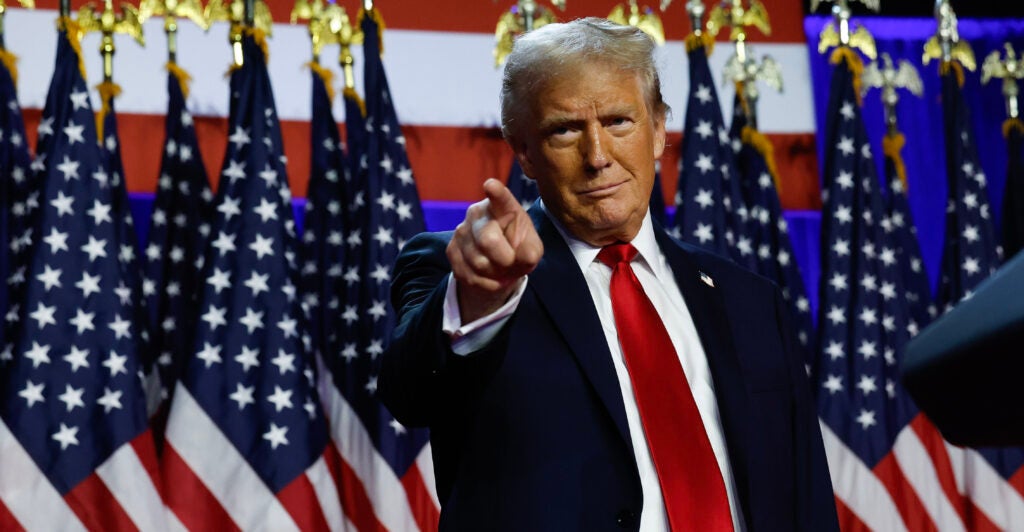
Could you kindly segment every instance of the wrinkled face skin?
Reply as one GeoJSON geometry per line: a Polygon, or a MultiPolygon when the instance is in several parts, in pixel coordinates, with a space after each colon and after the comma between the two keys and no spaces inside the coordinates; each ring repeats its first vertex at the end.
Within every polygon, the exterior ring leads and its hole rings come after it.
{"type": "Polygon", "coordinates": [[[542,85],[533,100],[525,121],[510,140],[525,173],[536,180],[546,208],[576,237],[594,246],[601,246],[620,241],[629,242],[637,235],[647,211],[655,174],[655,161],[662,155],[665,145],[665,113],[653,114],[647,106],[638,76],[603,63],[590,63],[566,71],[542,85]]]}

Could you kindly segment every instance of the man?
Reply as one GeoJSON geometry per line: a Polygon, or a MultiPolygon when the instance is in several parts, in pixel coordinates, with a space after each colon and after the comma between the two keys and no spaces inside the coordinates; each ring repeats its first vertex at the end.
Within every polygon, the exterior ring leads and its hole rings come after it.
{"type": "Polygon", "coordinates": [[[651,218],[648,208],[657,159],[664,150],[667,106],[662,101],[651,40],[639,30],[592,18],[545,26],[518,39],[506,65],[502,91],[502,129],[526,174],[537,180],[542,200],[526,213],[500,181],[487,180],[484,200],[471,206],[455,233],[419,235],[407,244],[396,264],[392,294],[400,320],[383,361],[378,391],[399,422],[430,427],[442,530],[574,531],[627,530],[835,530],[835,508],[817,420],[781,294],[772,284],[724,260],[672,240],[651,218]]]}

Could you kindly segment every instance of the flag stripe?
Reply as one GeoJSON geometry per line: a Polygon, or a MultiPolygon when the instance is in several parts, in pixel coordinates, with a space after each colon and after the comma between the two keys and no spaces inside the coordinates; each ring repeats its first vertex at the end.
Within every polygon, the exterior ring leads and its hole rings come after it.
{"type": "Polygon", "coordinates": [[[836,497],[835,500],[837,508],[837,515],[840,528],[843,532],[871,532],[870,528],[860,520],[859,516],[848,507],[840,498],[836,497]]]}
{"type": "Polygon", "coordinates": [[[342,507],[347,517],[359,531],[383,531],[387,530],[373,512],[369,496],[351,466],[343,460],[335,447],[331,446],[324,456],[336,464],[341,485],[342,507]]]}
{"type": "Polygon", "coordinates": [[[178,409],[177,414],[170,417],[167,432],[167,443],[175,448],[180,458],[209,489],[238,527],[244,530],[259,528],[282,531],[296,529],[296,524],[264,482],[259,478],[245,459],[218,428],[196,401],[187,387],[179,385],[175,392],[171,410],[178,409]]]}
{"type": "Polygon", "coordinates": [[[942,437],[938,430],[923,413],[919,413],[917,417],[911,422],[911,426],[920,440],[934,467],[937,476],[937,480],[948,501],[953,505],[962,522],[966,525],[968,513],[964,499],[957,487],[956,476],[942,437]]]}
{"type": "Polygon", "coordinates": [[[0,501],[0,530],[15,532],[21,532],[25,530],[13,515],[3,503],[3,501],[0,501]]]}
{"type": "MultiPolygon", "coordinates": [[[[343,475],[342,490],[357,489],[355,483],[362,487],[362,492],[366,494],[366,500],[354,500],[358,504],[366,504],[373,509],[375,515],[385,530],[414,530],[417,526],[408,503],[404,488],[387,463],[377,454],[372,442],[356,413],[335,387],[322,387],[322,397],[327,405],[326,411],[330,421],[333,433],[332,439],[337,446],[344,468],[351,469],[352,475],[343,475]],[[386,507],[381,504],[386,501],[393,503],[386,507]]],[[[357,517],[349,514],[355,523],[360,523],[357,517]]],[[[351,511],[346,505],[346,514],[351,511]]]]}
{"type": "Polygon", "coordinates": [[[937,530],[937,524],[927,512],[925,507],[917,493],[906,477],[897,460],[896,454],[890,452],[873,468],[873,472],[886,487],[895,503],[907,528],[916,531],[929,530],[927,531],[937,530]]]}
{"type": "Polygon", "coordinates": [[[999,530],[1010,530],[1024,527],[1024,499],[1018,491],[1008,484],[1005,480],[983,457],[973,450],[959,448],[947,443],[946,448],[954,465],[959,465],[956,470],[958,474],[958,484],[962,483],[961,491],[969,497],[973,503],[999,530]]]}
{"type": "Polygon", "coordinates": [[[166,490],[167,504],[188,530],[200,530],[205,529],[227,531],[238,531],[238,527],[202,481],[184,461],[171,444],[166,444],[162,456],[162,469],[165,485],[172,488],[166,490]]]}
{"type": "MultiPolygon", "coordinates": [[[[893,451],[898,469],[917,495],[920,502],[934,523],[942,523],[942,530],[964,530],[963,522],[964,516],[948,498],[939,479],[939,473],[923,442],[920,438],[912,423],[903,430],[894,442],[893,451]]],[[[923,418],[923,414],[919,414],[917,418],[923,418]]]]}
{"type": "Polygon", "coordinates": [[[413,512],[414,517],[421,531],[436,530],[439,520],[439,511],[434,499],[426,487],[426,482],[415,462],[401,479],[402,484],[406,491],[408,500],[413,512]]]}
{"type": "Polygon", "coordinates": [[[820,424],[834,491],[837,497],[872,530],[905,531],[907,528],[887,489],[875,475],[843,442],[831,429],[827,424],[822,422],[820,424]]]}
{"type": "MultiPolygon", "coordinates": [[[[160,530],[168,528],[167,516],[168,512],[151,476],[139,457],[133,444],[127,444],[121,446],[115,453],[96,469],[96,473],[136,526],[142,530],[160,530]]],[[[133,442],[145,439],[151,440],[151,433],[147,430],[137,436],[133,442]]],[[[155,448],[150,444],[149,451],[155,452],[155,448]]],[[[146,444],[140,444],[145,452],[146,444]]]]}
{"type": "Polygon", "coordinates": [[[138,528],[99,476],[94,472],[82,481],[64,496],[67,503],[89,530],[100,531],[107,531],[138,530],[138,528]]]}
{"type": "Polygon", "coordinates": [[[336,483],[341,471],[337,468],[337,461],[333,462],[334,468],[328,462],[328,455],[336,456],[329,445],[323,454],[308,470],[306,474],[310,481],[327,524],[331,530],[342,530],[344,517],[339,504],[342,500],[336,483]]]}
{"type": "MultiPolygon", "coordinates": [[[[416,464],[422,476],[427,479],[435,479],[432,455],[432,449],[429,442],[421,451],[416,461],[416,464]]],[[[432,481],[423,483],[429,493],[432,500],[436,506],[440,507],[440,504],[436,489],[436,484],[432,481]]]]}
{"type": "Polygon", "coordinates": [[[66,502],[39,469],[25,450],[12,434],[4,421],[0,418],[0,472],[0,498],[10,514],[23,526],[30,530],[39,530],[51,528],[69,531],[79,531],[85,529],[66,502]],[[39,508],[46,508],[46,512],[40,512],[39,508]]]}
{"type": "Polygon", "coordinates": [[[298,476],[290,483],[277,493],[277,498],[294,520],[299,530],[308,531],[314,530],[321,531],[329,529],[328,524],[319,506],[319,499],[312,483],[306,474],[298,476]]]}

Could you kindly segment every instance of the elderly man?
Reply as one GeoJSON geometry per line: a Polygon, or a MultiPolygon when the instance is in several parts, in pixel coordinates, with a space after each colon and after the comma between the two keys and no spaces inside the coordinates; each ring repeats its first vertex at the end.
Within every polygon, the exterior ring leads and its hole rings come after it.
{"type": "Polygon", "coordinates": [[[667,107],[662,99],[651,39],[638,30],[593,18],[546,26],[518,38],[506,65],[501,96],[503,132],[525,172],[537,181],[542,199],[527,212],[496,179],[484,183],[486,199],[471,206],[454,233],[422,234],[407,243],[396,265],[392,293],[400,321],[383,362],[378,391],[399,422],[430,428],[442,530],[507,531],[694,530],[835,530],[835,508],[817,419],[782,297],[775,286],[727,261],[672,240],[647,212],[657,160],[664,150],[667,107]]]}

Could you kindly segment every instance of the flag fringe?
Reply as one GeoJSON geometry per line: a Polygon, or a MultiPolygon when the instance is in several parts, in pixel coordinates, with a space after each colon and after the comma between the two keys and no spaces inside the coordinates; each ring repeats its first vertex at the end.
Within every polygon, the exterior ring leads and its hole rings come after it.
{"type": "Polygon", "coordinates": [[[313,61],[305,63],[305,66],[309,67],[314,74],[316,74],[324,85],[328,96],[329,101],[333,103],[335,95],[335,91],[333,87],[333,83],[334,73],[330,70],[324,67],[317,62],[313,61]]]}
{"type": "Polygon", "coordinates": [[[906,142],[905,136],[901,133],[897,133],[893,134],[886,134],[883,139],[883,149],[884,155],[892,161],[896,173],[902,184],[904,192],[908,191],[908,187],[905,164],[902,158],[901,152],[906,142]]]}
{"type": "Polygon", "coordinates": [[[365,16],[369,16],[377,23],[378,29],[378,39],[380,55],[383,56],[384,54],[383,33],[385,29],[385,24],[383,18],[378,9],[372,9],[367,12],[364,8],[360,8],[357,18],[357,26],[360,26],[365,16]]]}
{"type": "Polygon", "coordinates": [[[1009,138],[1011,134],[1015,132],[1024,136],[1024,123],[1018,118],[1009,118],[1002,124],[1002,130],[1004,138],[1009,138]]]}
{"type": "Polygon", "coordinates": [[[87,79],[86,70],[81,50],[81,42],[84,32],[79,24],[69,16],[63,16],[58,18],[57,23],[58,30],[63,31],[70,45],[75,52],[78,59],[78,64],[81,75],[83,79],[87,79]]]}
{"type": "Polygon", "coordinates": [[[184,98],[187,99],[189,95],[190,85],[192,78],[190,74],[176,63],[172,62],[168,62],[166,65],[166,70],[172,75],[173,75],[178,82],[184,98]]]}
{"type": "Polygon", "coordinates": [[[251,36],[259,47],[263,54],[265,65],[269,60],[269,50],[267,40],[267,32],[258,28],[252,27],[247,27],[242,30],[245,35],[251,36]]]}
{"type": "Polygon", "coordinates": [[[965,76],[963,68],[959,61],[942,62],[940,66],[940,75],[948,75],[951,70],[956,77],[959,88],[963,88],[965,81],[965,76]]]}
{"type": "Polygon", "coordinates": [[[100,110],[96,116],[96,122],[97,138],[101,143],[104,136],[104,122],[106,115],[112,111],[112,100],[121,94],[122,90],[119,85],[111,81],[103,81],[96,87],[100,95],[102,104],[100,110]]]}
{"type": "Polygon", "coordinates": [[[356,103],[360,110],[361,116],[366,117],[366,107],[364,101],[355,90],[354,88],[349,87],[345,87],[343,91],[343,96],[352,100],[356,103]]]}
{"type": "Polygon", "coordinates": [[[782,189],[781,183],[774,156],[774,148],[770,140],[762,133],[750,126],[744,126],[741,133],[741,138],[743,143],[750,145],[758,151],[764,159],[768,170],[775,184],[777,191],[781,193],[782,189]]]}
{"type": "Polygon", "coordinates": [[[830,58],[830,63],[834,65],[838,65],[845,61],[852,74],[854,91],[856,95],[858,106],[862,106],[862,75],[864,67],[863,62],[859,55],[851,48],[846,46],[842,46],[834,50],[830,58]]]}
{"type": "Polygon", "coordinates": [[[15,87],[17,86],[18,76],[17,64],[18,58],[15,54],[5,49],[0,49],[0,60],[8,71],[15,87]]]}
{"type": "Polygon", "coordinates": [[[692,33],[686,37],[685,42],[687,52],[691,52],[702,47],[705,49],[706,55],[710,56],[713,51],[715,42],[713,36],[706,32],[703,32],[699,35],[692,33]]]}

